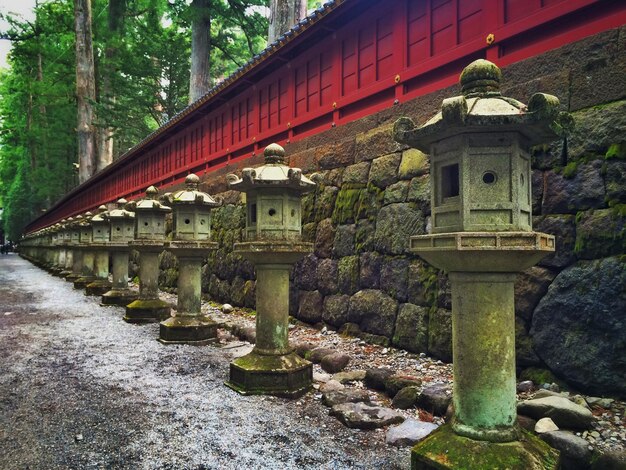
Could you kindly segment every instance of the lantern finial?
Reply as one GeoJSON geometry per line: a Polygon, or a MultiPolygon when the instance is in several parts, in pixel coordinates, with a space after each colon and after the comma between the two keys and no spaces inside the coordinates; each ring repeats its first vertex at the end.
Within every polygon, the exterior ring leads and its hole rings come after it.
{"type": "Polygon", "coordinates": [[[284,164],[285,151],[283,147],[275,143],[272,143],[267,146],[264,151],[265,163],[268,164],[284,164]]]}
{"type": "Polygon", "coordinates": [[[467,98],[479,96],[500,95],[500,84],[502,76],[501,71],[495,64],[484,59],[478,59],[467,66],[462,72],[460,76],[460,83],[462,87],[463,95],[467,98]]]}

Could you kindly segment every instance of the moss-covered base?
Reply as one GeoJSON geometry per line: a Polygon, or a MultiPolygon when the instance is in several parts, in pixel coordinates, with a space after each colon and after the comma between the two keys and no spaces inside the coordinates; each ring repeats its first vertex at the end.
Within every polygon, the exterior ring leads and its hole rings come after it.
{"type": "Polygon", "coordinates": [[[72,272],[65,277],[65,280],[72,283],[74,282],[82,276],[80,275],[72,272]]]}
{"type": "Polygon", "coordinates": [[[205,315],[198,316],[183,316],[171,317],[160,323],[159,341],[165,344],[184,344],[201,345],[208,344],[217,340],[217,332],[218,324],[205,315]]]}
{"type": "Polygon", "coordinates": [[[111,283],[107,280],[100,280],[100,279],[88,284],[85,288],[85,294],[91,296],[100,296],[102,295],[111,289],[111,283]]]}
{"type": "Polygon", "coordinates": [[[442,470],[446,469],[463,470],[492,469],[523,470],[555,470],[560,467],[559,453],[537,437],[526,431],[520,432],[520,440],[506,443],[493,443],[485,441],[479,441],[460,436],[453,432],[449,425],[444,425],[424,440],[413,447],[411,455],[411,470],[442,470]]]}
{"type": "Polygon", "coordinates": [[[126,313],[123,319],[129,323],[141,323],[158,322],[167,318],[170,316],[171,308],[170,304],[159,299],[139,299],[134,301],[126,306],[126,313]]]}
{"type": "Polygon", "coordinates": [[[68,270],[64,270],[59,273],[59,277],[61,277],[67,280],[67,277],[71,275],[72,275],[72,271],[68,270]]]}
{"type": "Polygon", "coordinates": [[[97,279],[96,278],[92,276],[88,277],[82,276],[75,280],[74,281],[74,288],[77,289],[81,289],[86,288],[87,285],[95,281],[97,279]]]}
{"type": "Polygon", "coordinates": [[[124,306],[128,305],[138,299],[138,292],[127,289],[112,289],[107,292],[103,294],[101,300],[101,304],[107,306],[124,306]]]}
{"type": "Polygon", "coordinates": [[[262,355],[253,351],[247,355],[236,359],[230,365],[230,380],[225,383],[228,387],[243,395],[271,395],[289,398],[298,398],[312,389],[312,364],[293,352],[283,355],[262,355]]]}

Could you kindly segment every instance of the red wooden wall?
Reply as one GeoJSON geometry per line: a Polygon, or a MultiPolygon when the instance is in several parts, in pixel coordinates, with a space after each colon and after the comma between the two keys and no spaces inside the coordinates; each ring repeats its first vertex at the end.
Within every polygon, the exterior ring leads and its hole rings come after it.
{"type": "Polygon", "coordinates": [[[293,39],[171,127],[167,126],[102,172],[74,190],[27,228],[32,231],[122,197],[139,197],[151,183],[163,187],[180,182],[190,172],[205,173],[235,160],[248,157],[273,141],[285,144],[351,121],[454,83],[462,66],[481,56],[503,66],[563,45],[567,43],[626,23],[626,2],[594,0],[387,0],[383,1],[345,0],[321,15],[317,23],[293,39]]]}

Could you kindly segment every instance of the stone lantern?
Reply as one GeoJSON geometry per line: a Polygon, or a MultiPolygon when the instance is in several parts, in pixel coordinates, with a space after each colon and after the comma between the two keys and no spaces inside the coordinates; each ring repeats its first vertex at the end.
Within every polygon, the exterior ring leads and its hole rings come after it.
{"type": "Polygon", "coordinates": [[[157,199],[158,191],[153,185],[146,189],[146,197],[134,203],[135,217],[135,239],[129,242],[129,247],[140,252],[140,274],[139,298],[126,306],[126,313],[124,320],[131,323],[148,322],[154,322],[169,317],[170,311],[170,306],[167,302],[160,300],[158,295],[159,255],[163,250],[165,238],[165,215],[171,211],[170,207],[161,204],[157,199]]]}
{"type": "Polygon", "coordinates": [[[101,205],[98,209],[98,213],[91,219],[92,231],[92,241],[90,246],[94,253],[94,273],[97,279],[86,286],[86,295],[101,295],[106,292],[111,288],[111,283],[108,279],[109,271],[109,255],[108,246],[110,230],[110,225],[106,217],[107,209],[106,205],[101,205]]]}
{"type": "Polygon", "coordinates": [[[65,280],[72,283],[80,277],[82,270],[82,252],[80,249],[80,225],[82,222],[82,215],[78,215],[74,218],[70,217],[68,220],[69,224],[69,244],[72,254],[72,260],[71,273],[65,277],[65,280]]]}
{"type": "Polygon", "coordinates": [[[62,251],[62,238],[61,227],[59,223],[55,223],[49,228],[51,236],[50,245],[51,250],[50,265],[49,271],[54,275],[58,275],[61,271],[61,262],[65,263],[64,262],[64,254],[62,251]]]}
{"type": "Polygon", "coordinates": [[[558,454],[542,441],[516,426],[516,407],[514,282],[517,273],[526,269],[554,250],[554,236],[532,231],[529,147],[556,139],[552,128],[559,115],[557,97],[538,93],[532,97],[528,106],[500,94],[501,69],[486,60],[476,60],[461,73],[462,95],[444,100],[441,111],[421,128],[405,117],[396,122],[394,130],[396,140],[429,153],[431,158],[432,234],[411,237],[411,250],[432,265],[448,272],[452,293],[452,320],[454,384],[454,417],[450,427],[446,426],[415,446],[412,453],[412,468],[426,469],[464,468],[469,461],[472,468],[549,469],[558,468],[558,454]]]}
{"type": "Polygon", "coordinates": [[[289,276],[293,264],[312,251],[312,244],[301,242],[301,194],[313,190],[315,183],[302,175],[300,168],[290,168],[284,164],[284,149],[276,144],[271,144],[264,150],[265,164],[257,168],[247,168],[243,170],[241,179],[234,175],[227,175],[229,185],[232,189],[245,192],[247,209],[246,241],[234,244],[234,252],[251,261],[255,266],[257,275],[256,288],[256,343],[252,352],[231,362],[230,369],[230,380],[225,384],[241,394],[267,394],[290,397],[297,397],[310,390],[312,382],[312,364],[294,353],[288,342],[289,276]]]}
{"type": "Polygon", "coordinates": [[[71,273],[73,258],[73,252],[70,245],[71,237],[71,223],[73,220],[71,217],[67,219],[63,219],[60,223],[61,227],[61,245],[63,253],[63,260],[62,269],[58,276],[65,278],[71,273]]]}
{"type": "Polygon", "coordinates": [[[179,343],[200,345],[217,340],[217,323],[201,313],[201,269],[203,259],[213,250],[217,249],[217,242],[210,242],[210,209],[220,204],[209,195],[199,190],[199,177],[190,173],[185,180],[185,189],[172,193],[168,193],[164,197],[171,205],[173,213],[173,225],[172,240],[165,243],[166,249],[176,256],[178,261],[178,301],[176,314],[161,323],[159,341],[166,344],[179,343]]]}
{"type": "Polygon", "coordinates": [[[91,219],[93,215],[92,213],[88,211],[83,216],[78,226],[79,232],[79,238],[78,249],[80,250],[82,262],[81,269],[81,276],[74,281],[74,288],[84,288],[88,284],[94,281],[96,277],[94,273],[95,265],[95,253],[90,247],[92,236],[91,219]]]}
{"type": "Polygon", "coordinates": [[[116,208],[104,214],[103,217],[108,220],[110,227],[110,232],[108,245],[112,259],[112,285],[110,290],[102,295],[102,305],[112,305],[125,306],[137,299],[138,293],[128,288],[129,242],[133,241],[134,237],[135,224],[134,220],[135,216],[134,212],[125,209],[126,204],[129,204],[127,200],[122,198],[117,201],[116,208]]]}

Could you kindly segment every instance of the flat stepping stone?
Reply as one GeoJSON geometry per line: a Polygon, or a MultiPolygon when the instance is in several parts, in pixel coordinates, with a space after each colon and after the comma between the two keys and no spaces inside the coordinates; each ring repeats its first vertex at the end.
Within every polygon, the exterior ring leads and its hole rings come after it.
{"type": "Polygon", "coordinates": [[[359,402],[370,403],[371,400],[367,390],[338,390],[336,391],[331,391],[324,394],[322,398],[322,402],[325,406],[332,407],[339,404],[348,403],[357,403],[359,402]]]}
{"type": "Polygon", "coordinates": [[[552,396],[548,396],[543,398],[527,400],[518,403],[517,408],[518,413],[529,416],[535,419],[550,417],[559,428],[574,429],[588,429],[592,423],[593,416],[590,410],[575,403],[564,397],[552,396]]]}
{"type": "Polygon", "coordinates": [[[333,379],[338,381],[342,383],[360,381],[364,380],[366,374],[366,370],[354,370],[352,371],[346,371],[337,373],[333,375],[333,379]]]}
{"type": "Polygon", "coordinates": [[[343,403],[332,407],[330,414],[338,418],[342,423],[351,428],[364,429],[374,429],[403,422],[406,419],[401,414],[389,408],[373,406],[368,405],[364,403],[343,403]]]}
{"type": "Polygon", "coordinates": [[[412,446],[426,437],[438,427],[436,424],[417,420],[410,418],[398,426],[390,427],[386,434],[386,443],[397,447],[412,446]]]}

